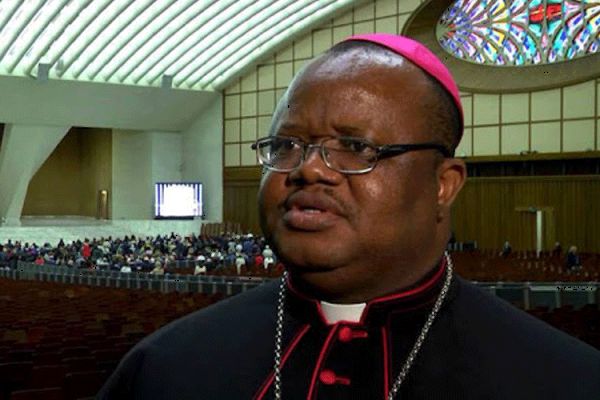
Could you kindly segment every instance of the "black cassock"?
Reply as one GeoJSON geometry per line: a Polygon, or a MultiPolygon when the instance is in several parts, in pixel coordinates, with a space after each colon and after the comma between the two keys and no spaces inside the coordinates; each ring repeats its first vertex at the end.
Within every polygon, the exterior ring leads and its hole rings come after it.
{"type": "MultiPolygon", "coordinates": [[[[444,303],[396,399],[499,399],[580,400],[600,399],[600,352],[534,318],[455,275],[444,303]]],[[[166,326],[142,341],[129,352],[99,394],[98,399],[272,399],[275,331],[278,282],[271,282],[187,316],[166,326]]],[[[291,399],[385,399],[419,333],[444,281],[446,266],[442,264],[415,286],[399,293],[368,302],[360,323],[326,324],[318,301],[304,296],[288,285],[283,341],[282,399],[291,399]]]]}

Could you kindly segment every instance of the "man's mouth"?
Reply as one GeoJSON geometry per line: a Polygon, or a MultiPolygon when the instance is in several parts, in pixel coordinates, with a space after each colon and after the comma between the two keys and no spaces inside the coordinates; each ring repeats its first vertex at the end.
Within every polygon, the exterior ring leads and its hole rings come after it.
{"type": "Polygon", "coordinates": [[[343,215],[342,209],[336,201],[327,195],[319,192],[315,193],[303,191],[292,193],[285,203],[285,212],[283,216],[284,223],[290,228],[295,230],[310,231],[320,231],[329,228],[335,224],[343,215]]]}
{"type": "Polygon", "coordinates": [[[319,213],[323,212],[323,210],[314,208],[307,207],[305,208],[301,208],[300,211],[308,213],[319,213]]]}
{"type": "Polygon", "coordinates": [[[298,208],[292,208],[284,213],[283,220],[287,227],[293,230],[310,231],[321,231],[331,227],[340,217],[328,211],[311,208],[306,208],[302,209],[298,208]]]}
{"type": "Polygon", "coordinates": [[[328,212],[336,215],[343,216],[343,209],[337,201],[329,195],[319,192],[310,192],[302,190],[292,194],[285,200],[285,209],[288,210],[297,209],[301,211],[310,213],[313,212],[328,212]]]}

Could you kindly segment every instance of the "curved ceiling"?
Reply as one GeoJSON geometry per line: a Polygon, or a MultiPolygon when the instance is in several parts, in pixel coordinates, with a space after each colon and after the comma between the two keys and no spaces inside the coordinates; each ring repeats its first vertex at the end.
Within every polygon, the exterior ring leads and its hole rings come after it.
{"type": "Polygon", "coordinates": [[[350,5],[354,0],[33,0],[25,1],[0,0],[0,75],[34,77],[42,80],[55,79],[148,86],[161,86],[193,90],[217,90],[240,71],[304,30],[350,5]]]}

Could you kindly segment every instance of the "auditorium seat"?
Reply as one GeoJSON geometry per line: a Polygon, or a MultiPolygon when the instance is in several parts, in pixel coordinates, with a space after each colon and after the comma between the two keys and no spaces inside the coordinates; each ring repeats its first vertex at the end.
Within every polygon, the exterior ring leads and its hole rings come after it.
{"type": "Polygon", "coordinates": [[[63,347],[61,353],[63,357],[63,358],[78,357],[82,357],[89,356],[91,351],[89,347],[87,346],[74,346],[72,347],[63,347]]]}
{"type": "Polygon", "coordinates": [[[7,356],[7,362],[33,361],[36,356],[36,351],[32,349],[20,349],[16,350],[12,350],[8,351],[7,356]]]}
{"type": "Polygon", "coordinates": [[[17,390],[25,388],[30,376],[31,370],[33,366],[33,362],[9,362],[0,364],[0,400],[8,399],[11,392],[17,390]]]}
{"type": "Polygon", "coordinates": [[[63,389],[59,387],[50,387],[52,388],[30,389],[13,391],[10,396],[10,400],[65,400],[63,389]]]}
{"type": "Polygon", "coordinates": [[[68,371],[75,372],[91,371],[96,369],[96,362],[95,358],[90,356],[91,357],[74,357],[66,358],[62,359],[61,364],[65,365],[68,371]]]}
{"type": "Polygon", "coordinates": [[[117,361],[121,359],[124,355],[123,351],[116,349],[112,348],[110,349],[106,349],[96,350],[92,351],[91,355],[99,362],[104,361],[117,361]]]}
{"type": "Polygon", "coordinates": [[[47,352],[39,353],[36,358],[36,365],[53,365],[60,364],[62,361],[63,357],[61,352],[59,351],[49,351],[47,352]]]}
{"type": "Polygon", "coordinates": [[[597,280],[600,276],[600,257],[595,254],[581,253],[583,268],[579,271],[566,271],[564,259],[555,257],[545,252],[541,252],[539,259],[534,251],[515,251],[507,257],[501,256],[499,250],[486,249],[452,253],[456,270],[461,276],[474,281],[512,281],[516,282],[531,281],[542,281],[547,282],[562,281],[571,282],[597,280]]]}
{"type": "Polygon", "coordinates": [[[63,381],[67,370],[64,365],[44,365],[40,366],[34,366],[31,371],[30,377],[27,383],[28,388],[38,389],[57,386],[62,386],[63,381]]]}
{"type": "Polygon", "coordinates": [[[47,330],[47,328],[42,326],[32,326],[34,327],[30,327],[27,331],[27,341],[30,343],[36,343],[40,341],[44,336],[47,330]]]}
{"type": "Polygon", "coordinates": [[[10,328],[12,329],[5,329],[3,339],[6,341],[22,342],[26,342],[27,338],[27,334],[25,330],[21,329],[15,329],[14,326],[10,328]]]}
{"type": "Polygon", "coordinates": [[[64,384],[65,400],[73,400],[80,399],[84,397],[94,396],[100,389],[108,376],[107,371],[89,371],[85,372],[66,373],[64,384]]]}
{"type": "MultiPolygon", "coordinates": [[[[0,292],[13,299],[0,315],[0,361],[7,363],[8,351],[20,350],[24,358],[27,352],[34,352],[30,380],[17,387],[24,389],[42,389],[42,387],[61,387],[67,399],[67,375],[69,375],[69,392],[81,398],[94,396],[105,379],[114,369],[124,354],[143,337],[173,320],[224,298],[224,294],[176,293],[165,294],[157,292],[109,288],[90,288],[85,286],[52,282],[18,281],[8,281],[0,279],[0,292]],[[37,368],[47,368],[48,374],[55,378],[42,383],[35,376],[37,368]],[[78,392],[74,377],[80,376],[94,388],[78,392]],[[95,385],[93,380],[99,371],[106,371],[95,385]],[[92,375],[75,375],[89,369],[92,375]],[[15,321],[19,321],[17,329],[11,324],[15,321]],[[57,366],[56,371],[51,373],[52,366],[57,366]]],[[[456,269],[462,269],[482,281],[500,274],[506,279],[532,280],[531,276],[535,274],[536,279],[557,276],[560,264],[552,264],[552,260],[530,260],[514,255],[506,259],[497,257],[493,252],[481,253],[456,253],[456,269]]],[[[562,325],[590,344],[595,343],[600,349],[600,338],[598,332],[599,310],[590,308],[584,313],[566,309],[562,311],[576,314],[575,320],[551,317],[552,313],[549,309],[539,309],[539,317],[562,325]]],[[[250,274],[277,274],[260,268],[250,268],[250,274]]],[[[217,282],[223,282],[223,278],[210,277],[217,282]]]]}

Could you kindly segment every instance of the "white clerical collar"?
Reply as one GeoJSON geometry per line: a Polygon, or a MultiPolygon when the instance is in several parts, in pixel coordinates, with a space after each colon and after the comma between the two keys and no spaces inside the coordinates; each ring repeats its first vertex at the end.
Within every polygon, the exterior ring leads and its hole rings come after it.
{"type": "Polygon", "coordinates": [[[354,322],[359,322],[367,303],[343,304],[335,304],[322,301],[320,302],[323,315],[329,324],[334,324],[341,321],[354,322]]]}

